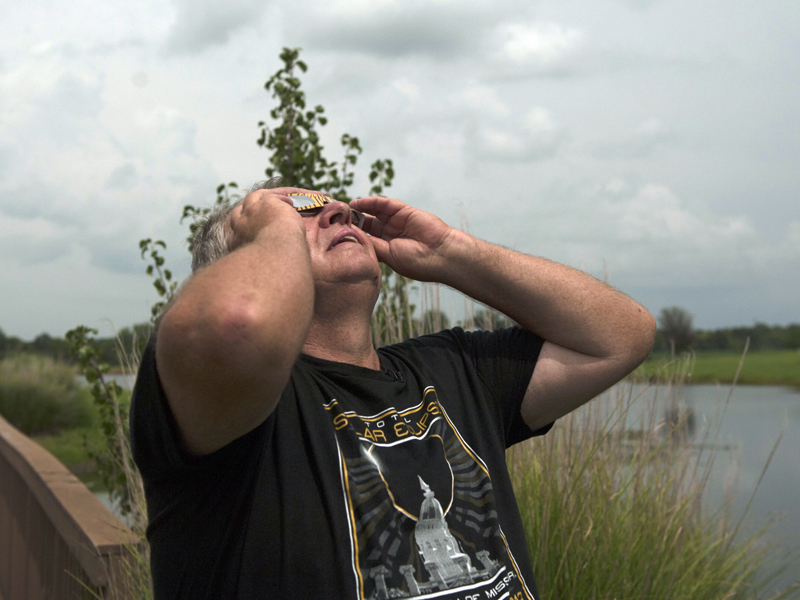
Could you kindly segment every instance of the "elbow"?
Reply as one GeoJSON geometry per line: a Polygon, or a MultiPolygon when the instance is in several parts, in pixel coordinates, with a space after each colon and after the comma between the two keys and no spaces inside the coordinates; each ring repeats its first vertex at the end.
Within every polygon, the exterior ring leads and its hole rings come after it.
{"type": "Polygon", "coordinates": [[[655,318],[648,310],[643,307],[639,306],[634,319],[632,319],[629,349],[631,365],[631,371],[647,359],[652,350],[655,340],[657,325],[655,318]]]}

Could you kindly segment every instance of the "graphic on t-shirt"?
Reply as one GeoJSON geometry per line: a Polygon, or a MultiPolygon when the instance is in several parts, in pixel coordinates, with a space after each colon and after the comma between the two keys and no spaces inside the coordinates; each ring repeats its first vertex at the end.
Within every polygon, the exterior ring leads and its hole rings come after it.
{"type": "Polygon", "coordinates": [[[347,410],[335,399],[325,405],[336,431],[344,499],[347,506],[352,553],[351,559],[359,600],[398,598],[435,598],[445,600],[533,600],[533,595],[522,580],[499,524],[491,479],[485,464],[460,435],[440,404],[434,387],[427,387],[419,405],[403,410],[391,408],[367,417],[347,410]]]}

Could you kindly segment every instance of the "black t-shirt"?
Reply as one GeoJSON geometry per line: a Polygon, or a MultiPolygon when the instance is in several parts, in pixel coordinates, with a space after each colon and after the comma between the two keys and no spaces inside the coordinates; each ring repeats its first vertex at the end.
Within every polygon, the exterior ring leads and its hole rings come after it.
{"type": "Polygon", "coordinates": [[[354,599],[401,597],[469,598],[537,598],[524,533],[505,464],[504,449],[549,428],[532,433],[522,420],[519,409],[542,344],[541,338],[519,328],[490,332],[465,332],[459,328],[378,349],[383,372],[300,355],[274,413],[254,430],[204,458],[191,457],[181,448],[180,437],[157,375],[153,338],[144,352],[130,411],[133,452],[145,482],[156,599],[177,598],[321,598],[354,599]]]}

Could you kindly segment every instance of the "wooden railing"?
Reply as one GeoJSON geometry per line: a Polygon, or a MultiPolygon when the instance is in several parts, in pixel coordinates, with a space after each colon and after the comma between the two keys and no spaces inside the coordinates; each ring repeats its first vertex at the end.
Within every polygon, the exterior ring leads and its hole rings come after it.
{"type": "Polygon", "coordinates": [[[135,539],[132,533],[120,520],[53,456],[0,417],[0,600],[66,600],[92,598],[127,600],[132,596],[123,589],[126,569],[135,539]]]}

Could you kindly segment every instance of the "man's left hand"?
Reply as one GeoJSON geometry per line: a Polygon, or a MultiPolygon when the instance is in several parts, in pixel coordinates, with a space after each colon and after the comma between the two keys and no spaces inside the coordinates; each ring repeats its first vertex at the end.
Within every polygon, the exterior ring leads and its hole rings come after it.
{"type": "Polygon", "coordinates": [[[370,235],[370,239],[379,260],[385,263],[398,273],[404,276],[421,281],[439,281],[444,266],[444,254],[455,230],[434,215],[407,205],[398,200],[382,197],[371,196],[354,200],[350,203],[351,207],[368,215],[362,229],[370,235]]]}

